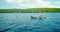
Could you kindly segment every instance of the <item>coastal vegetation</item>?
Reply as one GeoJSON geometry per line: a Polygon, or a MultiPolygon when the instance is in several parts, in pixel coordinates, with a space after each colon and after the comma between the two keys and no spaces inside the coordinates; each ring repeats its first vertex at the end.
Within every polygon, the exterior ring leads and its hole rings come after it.
{"type": "Polygon", "coordinates": [[[60,8],[33,8],[21,9],[11,8],[13,9],[0,9],[0,13],[38,13],[49,12],[53,13],[56,12],[60,12],[60,8]]]}

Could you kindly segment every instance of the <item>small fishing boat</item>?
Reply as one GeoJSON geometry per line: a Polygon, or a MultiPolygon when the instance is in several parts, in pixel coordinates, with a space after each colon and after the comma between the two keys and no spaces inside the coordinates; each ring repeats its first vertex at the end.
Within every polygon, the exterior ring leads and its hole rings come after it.
{"type": "Polygon", "coordinates": [[[31,16],[31,19],[45,19],[47,17],[45,15],[39,14],[40,15],[31,16]]]}

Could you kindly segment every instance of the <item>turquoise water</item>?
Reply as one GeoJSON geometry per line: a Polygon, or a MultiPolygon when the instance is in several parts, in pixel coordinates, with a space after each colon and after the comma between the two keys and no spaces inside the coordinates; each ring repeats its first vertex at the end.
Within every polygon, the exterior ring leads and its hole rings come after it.
{"type": "Polygon", "coordinates": [[[60,32],[60,13],[0,13],[0,32],[60,32]],[[40,20],[38,19],[31,19],[31,16],[37,15],[38,14],[42,14],[46,16],[48,18],[40,20]]]}

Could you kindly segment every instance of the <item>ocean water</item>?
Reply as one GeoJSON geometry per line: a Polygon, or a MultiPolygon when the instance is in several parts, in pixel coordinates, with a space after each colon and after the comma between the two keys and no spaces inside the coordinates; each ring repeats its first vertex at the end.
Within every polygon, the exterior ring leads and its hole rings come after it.
{"type": "Polygon", "coordinates": [[[0,13],[0,32],[60,32],[60,13],[0,13]],[[41,14],[47,17],[44,19],[40,19],[42,20],[38,19],[31,19],[31,16],[38,15],[36,14],[41,14]]]}

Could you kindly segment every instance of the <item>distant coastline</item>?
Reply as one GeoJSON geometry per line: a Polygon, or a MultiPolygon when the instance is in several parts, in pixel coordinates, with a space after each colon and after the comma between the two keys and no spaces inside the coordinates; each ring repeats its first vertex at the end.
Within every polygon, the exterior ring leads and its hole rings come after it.
{"type": "Polygon", "coordinates": [[[60,13],[60,8],[33,8],[21,9],[14,8],[8,9],[1,9],[0,7],[0,13],[45,13],[43,12],[50,13],[57,13],[55,12],[60,13]]]}

